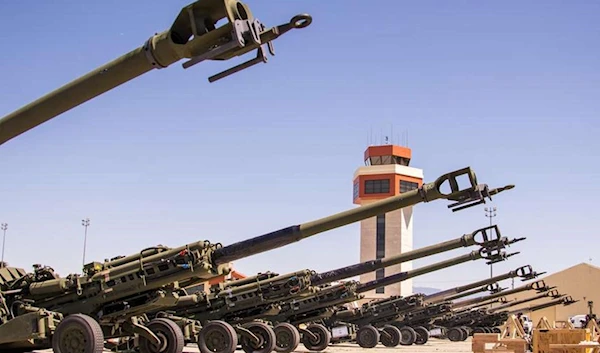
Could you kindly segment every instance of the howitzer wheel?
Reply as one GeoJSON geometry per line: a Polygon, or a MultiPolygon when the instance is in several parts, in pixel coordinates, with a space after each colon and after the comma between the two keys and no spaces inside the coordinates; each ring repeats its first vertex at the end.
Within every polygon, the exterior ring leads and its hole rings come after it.
{"type": "Polygon", "coordinates": [[[299,344],[300,340],[300,334],[297,328],[291,324],[287,323],[280,323],[275,326],[274,330],[276,337],[276,344],[275,351],[281,353],[287,353],[291,352],[295,350],[299,344]]]}
{"type": "Polygon", "coordinates": [[[451,327],[447,332],[447,336],[449,340],[453,342],[457,342],[462,340],[463,332],[459,327],[451,327]]]}
{"type": "Polygon", "coordinates": [[[417,338],[417,334],[415,330],[411,327],[408,326],[404,326],[399,328],[401,334],[400,345],[407,346],[411,345],[415,343],[417,338]]]}
{"type": "Polygon", "coordinates": [[[315,340],[311,339],[311,337],[307,335],[302,335],[302,342],[306,349],[313,351],[320,351],[325,350],[328,346],[330,342],[331,338],[331,334],[328,329],[324,326],[320,324],[312,324],[307,326],[306,330],[314,334],[318,338],[315,340]]]}
{"type": "Polygon", "coordinates": [[[367,325],[359,328],[356,336],[356,340],[360,347],[365,348],[372,348],[376,346],[380,339],[380,334],[377,328],[371,325],[367,325]]]}
{"type": "Polygon", "coordinates": [[[236,331],[231,325],[223,321],[216,320],[207,322],[201,330],[198,339],[198,346],[201,353],[234,353],[237,348],[238,342],[238,337],[236,331]]]}
{"type": "Polygon", "coordinates": [[[270,353],[275,350],[276,344],[276,336],[274,330],[270,326],[265,323],[256,321],[247,323],[241,326],[253,333],[259,340],[258,342],[252,341],[246,337],[241,336],[240,343],[243,350],[247,353],[270,353]]]}
{"type": "Polygon", "coordinates": [[[430,336],[429,331],[428,329],[422,326],[418,326],[413,328],[416,333],[416,338],[414,343],[418,345],[422,345],[428,342],[429,336],[430,336]]]}
{"type": "Polygon", "coordinates": [[[462,335],[461,336],[461,341],[465,341],[469,336],[470,330],[466,327],[461,327],[459,328],[460,330],[462,335]]]}
{"type": "Polygon", "coordinates": [[[74,314],[68,316],[61,321],[52,336],[52,348],[55,353],[102,353],[104,349],[104,336],[101,328],[97,321],[86,315],[80,314],[74,314]]]}
{"type": "Polygon", "coordinates": [[[491,328],[492,333],[500,333],[502,332],[500,328],[496,327],[492,327],[494,328],[491,328]]]}
{"type": "Polygon", "coordinates": [[[174,321],[164,318],[157,318],[150,321],[146,326],[147,328],[159,338],[161,344],[157,345],[152,344],[149,340],[142,336],[139,337],[139,351],[142,353],[179,353],[183,352],[184,345],[184,337],[180,327],[174,321]]]}
{"type": "Polygon", "coordinates": [[[382,328],[383,334],[380,334],[380,341],[384,346],[389,347],[394,347],[400,344],[401,336],[401,331],[396,327],[391,325],[387,325],[382,328]]]}
{"type": "Polygon", "coordinates": [[[474,327],[472,331],[473,334],[482,333],[488,333],[485,327],[474,327]]]}

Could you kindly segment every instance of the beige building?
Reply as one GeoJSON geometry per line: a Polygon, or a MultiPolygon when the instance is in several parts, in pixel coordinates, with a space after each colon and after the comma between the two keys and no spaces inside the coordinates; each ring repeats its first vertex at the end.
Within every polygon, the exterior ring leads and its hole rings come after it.
{"type": "MultiPolygon", "coordinates": [[[[566,306],[559,305],[528,313],[535,325],[542,317],[546,317],[550,322],[557,321],[567,321],[571,316],[589,313],[588,301],[593,301],[594,305],[594,313],[600,317],[600,268],[596,266],[586,263],[581,263],[542,278],[548,286],[557,286],[556,290],[561,294],[569,295],[575,300],[579,300],[579,302],[566,306]]],[[[518,306],[513,309],[518,309],[527,308],[549,302],[553,299],[540,299],[518,306]]],[[[527,291],[509,297],[506,299],[524,299],[535,295],[535,291],[527,291]]],[[[515,288],[519,285],[515,281],[515,288]]]]}
{"type": "MultiPolygon", "coordinates": [[[[394,145],[369,146],[364,154],[365,166],[359,168],[355,171],[354,178],[353,203],[364,205],[418,188],[423,182],[423,170],[409,167],[411,156],[411,149],[394,145]]],[[[402,254],[413,249],[413,207],[407,207],[361,221],[360,262],[402,254]]],[[[365,299],[383,298],[395,295],[406,296],[412,294],[412,280],[407,280],[400,283],[378,288],[365,293],[365,299]]],[[[400,265],[393,266],[360,276],[360,282],[364,283],[412,269],[412,262],[407,262],[400,265]]]]}

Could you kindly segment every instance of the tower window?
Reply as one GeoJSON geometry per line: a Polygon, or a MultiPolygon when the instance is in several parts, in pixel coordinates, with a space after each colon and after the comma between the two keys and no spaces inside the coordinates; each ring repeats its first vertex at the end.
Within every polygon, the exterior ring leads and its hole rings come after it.
{"type": "Polygon", "coordinates": [[[388,193],[390,192],[390,183],[389,179],[379,179],[377,180],[366,180],[364,185],[365,189],[364,191],[366,195],[367,194],[388,193]]]}
{"type": "Polygon", "coordinates": [[[400,181],[399,187],[400,189],[400,193],[404,193],[418,188],[418,183],[401,180],[400,181]]]}
{"type": "Polygon", "coordinates": [[[353,200],[357,199],[359,196],[359,184],[358,180],[354,183],[353,190],[353,200]]]}

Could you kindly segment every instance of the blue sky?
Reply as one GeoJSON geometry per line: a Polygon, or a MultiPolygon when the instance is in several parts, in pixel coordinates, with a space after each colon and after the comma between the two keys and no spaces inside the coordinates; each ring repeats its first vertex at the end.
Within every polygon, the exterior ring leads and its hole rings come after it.
{"type": "MultiPolygon", "coordinates": [[[[466,166],[472,166],[481,181],[493,187],[514,183],[516,188],[493,199],[503,235],[529,238],[511,248],[522,253],[493,269],[497,273],[530,263],[538,270],[553,272],[587,260],[596,265],[595,234],[600,225],[594,210],[600,196],[598,167],[600,90],[598,1],[494,2],[462,1],[440,2],[381,1],[369,8],[364,1],[249,1],[253,14],[267,25],[277,25],[304,11],[315,17],[311,27],[289,33],[274,43],[277,55],[268,62],[211,85],[207,77],[241,61],[200,64],[184,71],[178,62],[165,70],[153,71],[76,108],[0,147],[3,181],[0,191],[0,222],[8,222],[5,261],[29,269],[32,263],[51,265],[63,275],[80,270],[83,239],[82,218],[90,217],[87,260],[100,260],[158,244],[176,246],[202,239],[227,244],[286,226],[316,219],[352,207],[352,173],[361,165],[370,130],[376,142],[408,132],[413,166],[424,169],[425,181],[466,166]]],[[[57,2],[21,1],[0,3],[0,44],[10,53],[1,56],[0,115],[5,115],[40,96],[143,44],[150,35],[168,28],[186,1],[106,1],[100,2],[57,2]]],[[[306,267],[321,271],[358,262],[359,227],[356,223],[277,250],[236,262],[237,269],[247,274],[268,270],[287,272],[306,267]]],[[[443,201],[415,206],[414,245],[419,247],[454,238],[488,224],[482,206],[455,213],[448,211],[443,201]]],[[[417,278],[414,285],[444,288],[487,277],[490,269],[479,261],[417,278]]],[[[471,251],[464,249],[414,262],[418,266],[471,251]]]]}

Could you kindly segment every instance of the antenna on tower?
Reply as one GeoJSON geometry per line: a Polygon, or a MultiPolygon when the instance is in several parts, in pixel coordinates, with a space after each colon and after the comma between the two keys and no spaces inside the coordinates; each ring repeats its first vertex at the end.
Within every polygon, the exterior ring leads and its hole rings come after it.
{"type": "Polygon", "coordinates": [[[389,144],[388,136],[385,136],[385,144],[389,144]]]}

